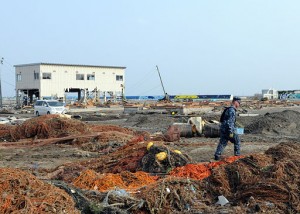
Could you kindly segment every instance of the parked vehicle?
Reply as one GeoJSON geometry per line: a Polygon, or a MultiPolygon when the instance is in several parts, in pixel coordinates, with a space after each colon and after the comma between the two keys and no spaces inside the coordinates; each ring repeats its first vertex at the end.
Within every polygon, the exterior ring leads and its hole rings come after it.
{"type": "Polygon", "coordinates": [[[48,114],[63,114],[67,112],[67,110],[65,107],[63,102],[60,102],[56,100],[37,100],[34,105],[34,114],[37,116],[48,114]]]}

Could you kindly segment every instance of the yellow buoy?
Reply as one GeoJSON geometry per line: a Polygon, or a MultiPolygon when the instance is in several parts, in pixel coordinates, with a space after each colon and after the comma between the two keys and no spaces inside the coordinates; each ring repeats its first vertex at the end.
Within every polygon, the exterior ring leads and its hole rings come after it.
{"type": "Polygon", "coordinates": [[[156,154],[156,158],[158,161],[162,161],[166,159],[167,157],[167,153],[165,152],[161,152],[156,154]]]}
{"type": "Polygon", "coordinates": [[[182,154],[182,152],[178,150],[174,150],[173,152],[178,154],[182,154]]]}
{"type": "Polygon", "coordinates": [[[149,142],[147,145],[147,150],[148,150],[155,144],[153,142],[149,142]]]}

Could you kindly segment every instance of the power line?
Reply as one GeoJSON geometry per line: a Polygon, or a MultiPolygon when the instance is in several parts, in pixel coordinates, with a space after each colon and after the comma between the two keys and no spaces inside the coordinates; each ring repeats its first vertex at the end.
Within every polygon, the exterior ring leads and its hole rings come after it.
{"type": "Polygon", "coordinates": [[[150,72],[146,73],[146,75],[145,75],[138,81],[131,85],[126,87],[126,90],[129,90],[133,88],[137,88],[139,87],[149,80],[150,74],[151,76],[153,72],[154,73],[152,69],[150,72]]]}
{"type": "Polygon", "coordinates": [[[13,85],[13,84],[8,82],[4,80],[2,80],[3,82],[11,86],[15,87],[15,85],[13,85]]]}
{"type": "MultiPolygon", "coordinates": [[[[15,73],[13,69],[14,68],[12,68],[9,66],[5,64],[2,65],[6,66],[6,68],[9,68],[7,70],[14,74],[15,73]]],[[[3,62],[5,63],[5,61],[3,62]]]]}
{"type": "Polygon", "coordinates": [[[162,85],[159,84],[155,86],[150,89],[139,94],[139,96],[145,95],[149,92],[154,91],[154,89],[156,89],[160,87],[162,85]]]}

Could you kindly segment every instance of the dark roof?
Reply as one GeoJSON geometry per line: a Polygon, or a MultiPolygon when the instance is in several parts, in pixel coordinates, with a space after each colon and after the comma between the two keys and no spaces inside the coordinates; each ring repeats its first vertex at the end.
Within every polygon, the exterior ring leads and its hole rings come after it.
{"type": "Polygon", "coordinates": [[[24,64],[14,65],[14,67],[22,67],[26,66],[43,65],[48,65],[65,66],[69,66],[86,67],[90,67],[107,68],[113,68],[126,69],[126,67],[116,66],[106,66],[92,65],[88,65],[72,64],[68,64],[52,63],[31,63],[29,64],[24,64]]]}

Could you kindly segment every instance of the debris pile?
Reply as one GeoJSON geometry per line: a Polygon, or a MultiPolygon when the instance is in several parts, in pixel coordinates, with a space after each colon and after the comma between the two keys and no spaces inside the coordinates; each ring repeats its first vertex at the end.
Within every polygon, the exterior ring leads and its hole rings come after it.
{"type": "Polygon", "coordinates": [[[136,131],[131,129],[125,128],[119,126],[113,125],[90,125],[90,128],[92,132],[106,132],[113,131],[122,133],[132,135],[134,135],[138,132],[136,131]]]}
{"type": "Polygon", "coordinates": [[[155,145],[153,142],[149,142],[147,146],[148,152],[143,158],[141,162],[142,167],[142,171],[153,173],[166,173],[176,167],[183,166],[187,164],[192,162],[191,158],[187,155],[186,154],[182,154],[179,150],[173,150],[163,144],[164,143],[155,142],[155,145]]]}
{"type": "Polygon", "coordinates": [[[0,138],[2,141],[10,138],[10,132],[11,126],[7,125],[0,124],[0,138]]]}
{"type": "Polygon", "coordinates": [[[174,168],[179,166],[183,166],[191,162],[191,158],[177,150],[172,150],[163,144],[163,142],[155,142],[155,145],[149,147],[149,143],[144,141],[144,136],[135,136],[125,145],[119,148],[115,151],[99,158],[90,159],[86,161],[76,162],[63,165],[51,171],[40,171],[43,176],[50,178],[49,176],[52,175],[51,179],[57,179],[65,181],[69,183],[79,176],[81,172],[90,169],[98,173],[120,173],[124,171],[134,172],[141,171],[153,173],[161,173],[165,174],[174,168]],[[147,151],[147,146],[149,150],[147,151]]]}
{"type": "Polygon", "coordinates": [[[116,189],[118,190],[113,190],[103,193],[96,191],[89,191],[88,193],[86,190],[84,194],[86,198],[88,198],[91,203],[89,204],[88,209],[85,209],[83,213],[111,213],[120,214],[141,213],[139,209],[143,206],[144,202],[142,199],[138,199],[134,197],[131,196],[128,192],[123,189],[116,189]]]}
{"type": "Polygon", "coordinates": [[[207,163],[188,164],[184,166],[173,169],[169,174],[172,176],[178,177],[189,178],[199,180],[201,180],[210,176],[211,175],[211,171],[212,169],[221,165],[223,165],[231,163],[243,157],[244,156],[232,156],[230,157],[223,159],[225,160],[215,162],[207,163]]]}
{"type": "Polygon", "coordinates": [[[96,136],[92,138],[77,138],[73,143],[81,146],[79,147],[83,150],[93,152],[98,152],[102,154],[107,154],[112,152],[125,145],[134,137],[133,135],[125,134],[121,132],[115,131],[110,131],[106,132],[103,132],[96,136]]]}
{"type": "Polygon", "coordinates": [[[75,209],[75,204],[71,197],[67,193],[60,189],[56,187],[38,180],[36,177],[28,173],[18,169],[0,168],[0,207],[1,213],[77,213],[81,213],[75,209]]]}
{"type": "Polygon", "coordinates": [[[62,117],[58,115],[43,115],[45,116],[36,117],[26,121],[20,125],[15,126],[11,126],[10,133],[10,140],[16,141],[20,139],[36,137],[37,138],[43,138],[64,137],[70,135],[87,133],[89,131],[88,126],[84,123],[77,120],[70,119],[62,117]]]}
{"type": "Polygon", "coordinates": [[[141,189],[140,197],[146,202],[143,208],[145,212],[154,213],[175,213],[194,212],[217,213],[221,210],[227,213],[252,213],[256,212],[279,213],[300,213],[300,203],[299,189],[300,179],[299,172],[300,162],[299,158],[300,152],[300,144],[292,143],[282,143],[275,147],[271,148],[264,154],[258,154],[247,156],[229,164],[226,163],[222,164],[215,162],[215,166],[212,166],[212,174],[203,180],[201,179],[207,175],[200,177],[195,176],[198,172],[190,173],[187,172],[192,165],[176,168],[171,174],[175,173],[188,177],[193,177],[200,180],[197,181],[191,178],[168,177],[141,189]],[[225,206],[220,205],[217,201],[221,196],[230,202],[225,206]]]}
{"type": "Polygon", "coordinates": [[[299,193],[300,175],[299,171],[300,167],[300,162],[299,158],[300,152],[300,144],[294,143],[281,143],[278,146],[271,148],[261,155],[252,155],[239,160],[232,164],[221,166],[213,171],[211,176],[207,178],[207,184],[206,188],[210,190],[210,193],[215,196],[220,195],[224,195],[230,201],[240,204],[250,203],[249,209],[263,211],[262,207],[267,203],[276,210],[280,210],[285,212],[296,213],[300,212],[300,198],[299,193]]]}
{"type": "MultiPolygon", "coordinates": [[[[71,187],[65,192],[51,185],[43,182],[32,175],[17,169],[0,169],[0,212],[9,213],[78,213],[74,206],[84,212],[84,205],[79,205],[75,195],[81,193],[89,210],[85,213],[216,213],[243,213],[265,212],[274,213],[300,213],[300,143],[282,143],[268,150],[263,154],[254,154],[243,157],[231,157],[216,162],[194,163],[188,155],[165,145],[167,138],[163,138],[159,141],[150,141],[151,137],[149,133],[110,125],[91,125],[75,120],[60,117],[56,115],[48,115],[32,119],[14,127],[5,125],[0,126],[0,138],[19,142],[1,143],[3,147],[13,144],[22,148],[13,155],[17,156],[23,152],[27,152],[25,145],[36,146],[49,145],[53,141],[66,150],[74,147],[93,152],[94,158],[86,158],[82,161],[64,164],[54,169],[30,168],[40,179],[50,180],[64,183],[66,188],[71,187]],[[221,198],[225,199],[226,205],[216,202],[221,198]]],[[[253,123],[245,128],[246,132],[262,134],[276,134],[297,136],[300,132],[300,113],[292,111],[284,111],[280,113],[267,114],[262,118],[253,118],[253,123]]],[[[154,120],[138,115],[133,122],[135,126],[142,129],[142,124],[157,124],[158,117],[154,120]]],[[[179,136],[178,130],[172,129],[169,136],[170,142],[179,136]]],[[[195,147],[195,143],[185,147],[195,147]]],[[[175,122],[171,119],[165,123],[175,122]]],[[[166,124],[158,124],[168,128],[166,124]]]]}
{"type": "Polygon", "coordinates": [[[129,124],[130,124],[134,127],[139,128],[147,127],[151,127],[151,130],[148,130],[152,133],[157,132],[165,132],[168,128],[171,125],[175,122],[177,122],[176,118],[172,117],[166,117],[166,115],[162,121],[161,117],[163,117],[159,114],[152,114],[151,117],[150,117],[146,115],[137,114],[127,119],[126,123],[129,124]]]}
{"type": "Polygon", "coordinates": [[[81,172],[87,169],[91,169],[99,173],[119,173],[123,171],[127,171],[134,172],[138,171],[140,162],[143,157],[146,153],[146,148],[147,144],[144,140],[144,136],[136,136],[130,140],[125,146],[119,148],[114,152],[107,155],[104,155],[98,158],[90,159],[86,161],[77,162],[66,164],[57,168],[50,172],[46,171],[47,173],[56,175],[50,179],[57,179],[65,181],[69,183],[73,181],[77,177],[79,176],[81,172]],[[59,174],[54,173],[55,171],[59,171],[59,174]]]}
{"type": "Polygon", "coordinates": [[[300,112],[289,110],[284,110],[286,111],[265,114],[264,117],[259,117],[250,124],[245,126],[245,133],[260,134],[266,134],[287,135],[300,135],[300,112]]]}
{"type": "Polygon", "coordinates": [[[179,127],[175,126],[173,126],[171,125],[164,134],[162,139],[163,139],[168,142],[170,142],[179,141],[180,139],[180,131],[179,127]]]}
{"type": "Polygon", "coordinates": [[[151,176],[146,173],[141,171],[133,173],[126,171],[116,174],[109,173],[99,174],[92,170],[87,170],[82,172],[80,176],[73,181],[74,186],[83,189],[97,190],[101,192],[105,192],[111,190],[118,189],[135,190],[144,186],[146,186],[156,181],[158,177],[156,176],[151,176]]]}
{"type": "MultiPolygon", "coordinates": [[[[149,143],[143,141],[142,136],[109,155],[77,164],[70,164],[59,168],[60,172],[53,179],[60,179],[81,189],[94,192],[86,192],[87,198],[96,203],[96,207],[101,207],[102,211],[108,209],[112,203],[119,212],[127,210],[131,212],[160,213],[173,213],[196,212],[216,213],[221,210],[228,212],[238,212],[243,213],[250,212],[287,212],[296,213],[300,212],[299,189],[300,179],[299,172],[300,162],[299,158],[300,152],[300,144],[294,143],[282,143],[262,154],[255,154],[244,157],[231,157],[218,162],[193,164],[189,163],[174,169],[169,173],[171,175],[159,179],[144,172],[138,171],[143,158],[152,153],[152,164],[157,164],[152,170],[167,173],[169,167],[167,157],[170,153],[170,160],[175,160],[173,155],[183,155],[177,150],[171,150],[159,142],[149,143]],[[220,195],[230,202],[225,206],[216,203],[220,195]],[[135,159],[135,155],[139,153],[145,154],[135,159]],[[134,173],[125,170],[130,167],[134,173]],[[160,156],[161,152],[167,154],[160,156]]],[[[177,163],[170,161],[175,165],[177,163]]]]}
{"type": "Polygon", "coordinates": [[[87,138],[78,138],[74,143],[81,145],[81,149],[86,150],[84,151],[98,152],[103,154],[107,154],[115,151],[119,148],[126,145],[130,141],[137,136],[141,136],[145,139],[149,138],[149,133],[145,132],[140,132],[130,129],[112,125],[90,125],[90,131],[99,133],[100,134],[91,139],[87,138]]]}
{"type": "Polygon", "coordinates": [[[137,197],[144,199],[145,203],[142,209],[146,213],[168,214],[175,213],[192,213],[193,209],[197,204],[199,208],[202,207],[202,209],[207,207],[203,199],[200,203],[199,200],[204,198],[201,196],[203,188],[202,189],[200,181],[195,181],[187,179],[170,177],[166,179],[161,180],[156,183],[152,184],[141,190],[141,192],[137,197]]]}

